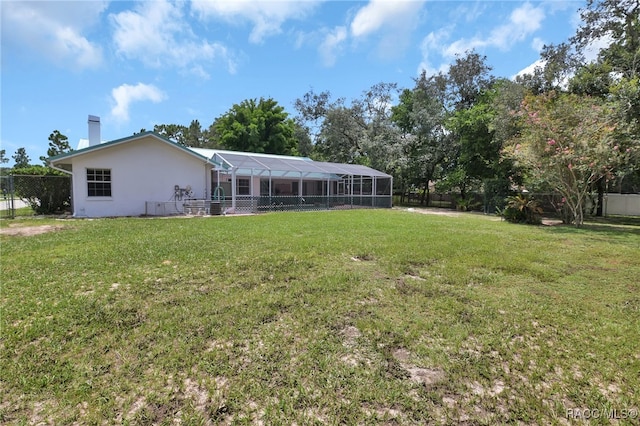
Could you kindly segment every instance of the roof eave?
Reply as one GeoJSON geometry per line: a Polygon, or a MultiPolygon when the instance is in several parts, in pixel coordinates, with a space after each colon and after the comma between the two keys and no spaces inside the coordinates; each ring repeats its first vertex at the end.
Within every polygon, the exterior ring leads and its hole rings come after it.
{"type": "Polygon", "coordinates": [[[148,131],[140,133],[128,137],[122,138],[81,149],[80,150],[72,151],[48,158],[48,161],[52,164],[64,165],[69,163],[59,162],[62,160],[73,158],[77,156],[107,148],[121,144],[126,143],[149,136],[151,136],[185,152],[186,153],[214,166],[222,166],[214,160],[201,155],[189,149],[189,148],[179,144],[152,131],[148,131]]]}

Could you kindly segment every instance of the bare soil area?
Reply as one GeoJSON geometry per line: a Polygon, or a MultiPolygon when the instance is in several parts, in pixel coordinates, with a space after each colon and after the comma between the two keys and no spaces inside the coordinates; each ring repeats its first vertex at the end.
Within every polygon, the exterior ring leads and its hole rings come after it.
{"type": "Polygon", "coordinates": [[[52,232],[59,230],[64,227],[60,225],[51,225],[29,226],[9,225],[9,227],[0,229],[0,234],[4,235],[17,236],[31,236],[45,233],[52,232]]]}

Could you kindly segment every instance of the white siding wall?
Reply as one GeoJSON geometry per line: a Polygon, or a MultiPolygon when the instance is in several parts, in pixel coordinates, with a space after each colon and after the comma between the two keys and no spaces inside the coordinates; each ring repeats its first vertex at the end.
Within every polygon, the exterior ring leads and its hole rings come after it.
{"type": "Polygon", "coordinates": [[[204,161],[152,137],[116,145],[78,156],[73,159],[73,193],[74,215],[78,217],[135,216],[145,214],[145,201],[169,201],[173,199],[174,185],[178,185],[182,188],[190,185],[193,192],[193,198],[210,198],[210,165],[206,165],[204,161]],[[86,169],[111,169],[112,197],[87,197],[86,169]]]}
{"type": "Polygon", "coordinates": [[[607,215],[623,215],[640,216],[640,194],[606,194],[605,211],[607,215]]]}

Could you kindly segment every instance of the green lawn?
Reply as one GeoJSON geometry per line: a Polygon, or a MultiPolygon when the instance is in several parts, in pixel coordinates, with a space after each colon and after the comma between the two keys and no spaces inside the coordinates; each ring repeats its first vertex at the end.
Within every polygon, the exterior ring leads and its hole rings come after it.
{"type": "Polygon", "coordinates": [[[570,424],[572,414],[592,415],[594,424],[609,424],[608,414],[619,416],[619,424],[638,424],[640,402],[640,226],[603,222],[583,228],[518,226],[477,215],[446,217],[395,210],[353,211],[272,214],[238,217],[79,220],[23,219],[3,223],[1,227],[53,225],[58,230],[34,236],[1,236],[0,423],[21,424],[119,424],[303,424],[497,424],[570,424]]]}

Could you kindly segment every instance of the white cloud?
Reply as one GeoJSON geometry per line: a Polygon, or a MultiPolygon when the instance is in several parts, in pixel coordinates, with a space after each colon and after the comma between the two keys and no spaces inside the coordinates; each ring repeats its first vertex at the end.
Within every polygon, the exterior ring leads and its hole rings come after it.
{"type": "Polygon", "coordinates": [[[338,26],[326,36],[318,48],[324,65],[328,67],[332,66],[336,63],[337,56],[341,49],[341,46],[347,38],[347,29],[343,26],[338,26]]]}
{"type": "Polygon", "coordinates": [[[134,85],[124,84],[116,88],[112,89],[112,97],[115,103],[111,111],[111,114],[116,120],[124,122],[129,121],[129,107],[133,102],[148,101],[158,103],[166,99],[166,95],[159,89],[156,86],[140,83],[134,85]]]}
{"type": "Polygon", "coordinates": [[[450,16],[462,16],[467,23],[471,23],[476,21],[491,6],[491,2],[461,2],[454,10],[450,16]]]}
{"type": "Polygon", "coordinates": [[[536,69],[543,69],[547,62],[541,59],[538,59],[533,63],[521,70],[510,78],[513,80],[517,77],[520,76],[528,75],[532,75],[535,73],[536,69]]]}
{"type": "Polygon", "coordinates": [[[263,42],[265,38],[280,33],[282,25],[289,19],[303,19],[315,8],[319,1],[308,0],[304,1],[284,0],[280,1],[260,0],[209,0],[203,1],[197,0],[192,2],[191,9],[203,18],[219,18],[236,24],[239,20],[248,21],[254,25],[249,37],[250,42],[258,44],[263,42]]]}
{"type": "Polygon", "coordinates": [[[454,42],[447,47],[444,52],[446,56],[451,58],[470,50],[488,47],[495,47],[506,51],[516,43],[521,41],[539,29],[545,17],[544,11],[542,7],[534,7],[530,3],[526,3],[515,9],[511,14],[508,22],[493,29],[487,37],[476,37],[469,40],[461,39],[454,42]]]}
{"type": "Polygon", "coordinates": [[[613,37],[608,34],[594,40],[588,45],[585,47],[584,54],[586,61],[590,63],[596,61],[601,50],[610,46],[613,41],[613,37]]]}
{"type": "Polygon", "coordinates": [[[110,16],[114,27],[114,42],[118,53],[129,59],[139,59],[148,66],[159,67],[169,65],[192,71],[196,75],[206,79],[209,75],[201,64],[219,60],[225,63],[228,71],[234,74],[236,66],[235,61],[225,46],[220,43],[211,43],[206,40],[200,40],[196,37],[184,18],[183,3],[174,3],[164,0],[137,3],[135,9],[122,12],[110,16]]]}
{"type": "Polygon", "coordinates": [[[423,1],[401,1],[379,0],[371,0],[368,4],[359,10],[351,23],[350,29],[351,33],[354,37],[362,37],[368,35],[386,27],[395,30],[409,27],[412,28],[416,21],[417,13],[423,5],[423,1]]]}
{"type": "Polygon", "coordinates": [[[531,46],[535,51],[540,52],[542,52],[542,50],[544,47],[546,43],[541,38],[537,37],[536,37],[532,40],[531,45],[531,46]]]}
{"type": "Polygon", "coordinates": [[[428,76],[434,75],[441,71],[446,71],[447,67],[446,65],[441,65],[438,70],[431,65],[431,52],[435,52],[441,55],[443,49],[442,45],[443,41],[449,37],[450,28],[443,28],[438,31],[429,33],[423,40],[421,44],[422,60],[418,67],[418,74],[421,74],[424,70],[428,76]]]}
{"type": "Polygon", "coordinates": [[[545,13],[543,7],[533,7],[530,3],[526,3],[513,11],[510,18],[510,22],[500,27],[492,34],[495,38],[494,42],[500,47],[505,46],[509,46],[518,41],[522,40],[540,28],[545,17],[545,13]]]}
{"type": "Polygon", "coordinates": [[[407,48],[413,31],[418,25],[421,16],[420,12],[425,0],[403,1],[377,0],[371,0],[367,5],[358,10],[350,25],[350,33],[356,41],[377,34],[378,38],[378,53],[381,58],[388,59],[397,57],[407,48]]]}
{"type": "Polygon", "coordinates": [[[1,1],[0,6],[2,10],[2,36],[3,43],[14,43],[19,46],[26,46],[54,63],[75,68],[99,68],[103,62],[102,49],[98,44],[90,41],[82,32],[95,25],[100,16],[106,8],[107,3],[102,1],[90,2],[61,2],[1,1]]]}
{"type": "MultiPolygon", "coordinates": [[[[424,38],[421,45],[422,61],[418,68],[418,74],[424,70],[429,74],[434,74],[440,71],[446,72],[449,66],[450,61],[458,55],[462,55],[467,51],[492,47],[507,51],[512,48],[515,44],[524,40],[540,29],[545,18],[544,4],[534,6],[527,2],[514,9],[505,23],[494,28],[484,37],[479,36],[468,39],[460,39],[446,44],[452,31],[454,23],[448,28],[444,28],[436,32],[432,32],[424,38]],[[442,59],[442,64],[438,67],[432,66],[432,55],[442,59]]],[[[541,39],[535,38],[531,43],[532,48],[540,50],[544,43],[541,39]]]]}

